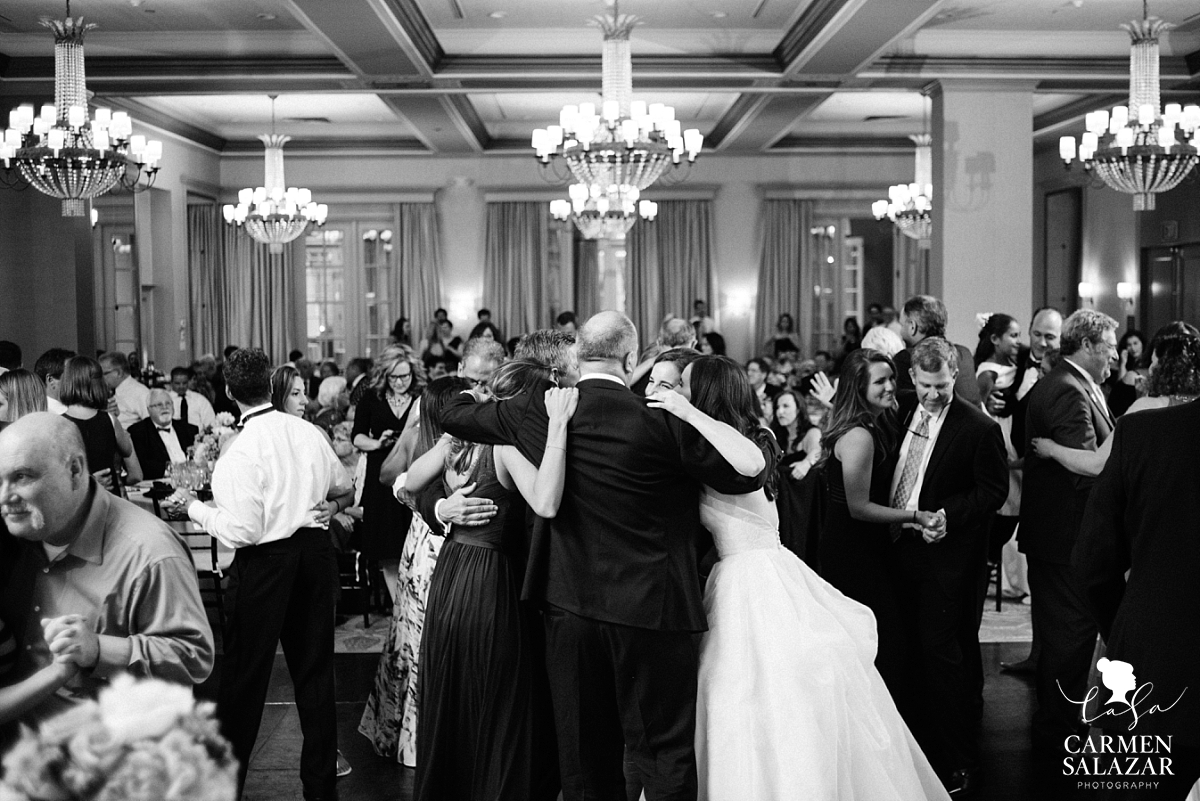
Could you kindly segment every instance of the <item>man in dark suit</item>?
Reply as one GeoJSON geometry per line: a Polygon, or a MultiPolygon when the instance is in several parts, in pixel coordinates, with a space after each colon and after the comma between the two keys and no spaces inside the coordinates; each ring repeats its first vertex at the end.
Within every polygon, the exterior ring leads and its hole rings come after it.
{"type": "MultiPolygon", "coordinates": [[[[1072,563],[1078,577],[1081,595],[1107,644],[1107,659],[1130,663],[1142,695],[1136,729],[1131,732],[1132,713],[1104,716],[1094,723],[1115,735],[1154,735],[1169,739],[1173,775],[1156,776],[1158,797],[1183,799],[1200,775],[1200,633],[1200,595],[1196,591],[1196,578],[1200,573],[1200,552],[1195,543],[1195,521],[1200,518],[1200,459],[1200,402],[1123,416],[1115,429],[1111,453],[1088,501],[1072,563]],[[1147,713],[1154,703],[1168,711],[1147,713]]],[[[1101,797],[1112,799],[1146,797],[1144,791],[1117,790],[1101,797]]],[[[1122,709],[1120,704],[1101,707],[1114,713],[1122,709]]]]}
{"type": "MultiPolygon", "coordinates": [[[[903,309],[903,339],[908,348],[896,354],[893,360],[896,368],[897,398],[902,401],[912,396],[914,389],[911,373],[913,348],[923,340],[932,337],[945,339],[948,316],[946,308],[940,299],[927,295],[917,295],[905,302],[903,309]]],[[[959,371],[954,388],[955,395],[979,408],[981,400],[975,375],[975,368],[972,352],[962,345],[954,344],[957,354],[959,371]]]]}
{"type": "Polygon", "coordinates": [[[193,445],[199,429],[183,420],[172,420],[174,403],[166,389],[155,389],[148,396],[148,417],[130,426],[129,433],[145,479],[160,479],[165,475],[167,466],[173,462],[186,460],[186,450],[193,445]]]}
{"type": "MultiPolygon", "coordinates": [[[[543,574],[526,585],[534,600],[543,603],[547,642],[547,662],[558,737],[563,790],[566,801],[588,798],[616,799],[624,796],[623,753],[625,746],[650,799],[694,799],[698,790],[694,746],[699,633],[707,628],[698,578],[695,540],[699,527],[699,497],[702,483],[726,493],[747,493],[764,485],[767,470],[752,479],[738,474],[689,426],[649,406],[626,386],[638,354],[637,331],[625,315],[609,310],[588,320],[578,334],[579,407],[571,421],[563,501],[549,536],[534,544],[546,549],[545,560],[531,555],[531,565],[544,563],[543,574]]],[[[542,392],[534,391],[502,403],[476,405],[468,395],[451,402],[443,413],[444,428],[455,436],[478,442],[515,444],[532,462],[539,463],[545,444],[547,421],[542,392]]]]}
{"type": "Polygon", "coordinates": [[[1018,544],[1027,557],[1033,620],[1041,645],[1036,671],[1038,707],[1033,720],[1034,744],[1040,755],[1052,759],[1063,747],[1065,738],[1079,732],[1079,710],[1064,697],[1083,698],[1098,629],[1084,603],[1071,564],[1071,554],[1094,479],[1074,474],[1054,460],[1038,457],[1028,444],[1035,437],[1047,437],[1068,448],[1098,450],[1115,426],[1100,388],[1116,354],[1115,319],[1086,308],[1070,315],[1061,327],[1061,362],[1034,386],[1028,397],[1024,475],[1018,544]]]}
{"type": "MultiPolygon", "coordinates": [[[[1042,364],[1048,352],[1058,349],[1063,319],[1061,312],[1053,307],[1043,307],[1034,312],[1029,329],[1030,345],[1021,345],[1016,362],[1015,402],[1011,411],[1004,408],[1006,393],[993,393],[989,401],[989,411],[998,416],[1008,411],[1012,416],[1011,441],[1018,456],[1024,456],[1026,443],[1025,426],[1028,409],[1028,396],[1042,375],[1042,364]]],[[[1038,632],[1034,629],[1030,653],[1025,659],[1013,662],[1000,662],[1001,671],[1019,673],[1034,673],[1040,648],[1038,632]]],[[[997,527],[992,532],[989,548],[989,558],[999,562],[999,554],[1013,533],[1006,527],[997,527]]]]}
{"type": "Polygon", "coordinates": [[[938,510],[945,524],[932,532],[910,524],[892,530],[897,567],[912,590],[901,598],[919,656],[921,701],[927,717],[913,730],[951,792],[968,794],[978,787],[978,746],[974,715],[982,706],[982,669],[978,637],[979,621],[976,589],[980,574],[986,569],[987,535],[992,514],[1004,503],[1008,489],[1007,457],[999,425],[953,392],[958,373],[956,347],[943,338],[926,338],[913,348],[911,376],[916,393],[901,404],[900,415],[905,429],[889,495],[893,508],[938,510]]]}

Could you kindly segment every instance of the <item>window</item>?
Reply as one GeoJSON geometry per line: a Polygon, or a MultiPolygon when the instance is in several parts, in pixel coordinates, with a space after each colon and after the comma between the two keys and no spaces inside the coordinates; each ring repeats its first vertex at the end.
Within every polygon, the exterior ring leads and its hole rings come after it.
{"type": "Polygon", "coordinates": [[[307,357],[316,362],[331,358],[343,365],[346,360],[347,345],[346,304],[346,232],[341,228],[331,227],[309,233],[306,238],[305,261],[306,277],[307,357]]]}

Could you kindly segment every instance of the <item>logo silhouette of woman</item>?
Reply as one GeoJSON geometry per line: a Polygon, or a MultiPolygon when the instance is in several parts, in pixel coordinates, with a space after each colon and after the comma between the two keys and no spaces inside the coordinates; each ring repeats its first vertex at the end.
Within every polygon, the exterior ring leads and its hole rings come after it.
{"type": "Polygon", "coordinates": [[[1118,660],[1112,660],[1102,657],[1097,662],[1097,667],[1101,674],[1103,684],[1112,691],[1112,695],[1107,704],[1120,703],[1132,706],[1126,695],[1136,689],[1137,685],[1133,667],[1130,663],[1118,660]]]}

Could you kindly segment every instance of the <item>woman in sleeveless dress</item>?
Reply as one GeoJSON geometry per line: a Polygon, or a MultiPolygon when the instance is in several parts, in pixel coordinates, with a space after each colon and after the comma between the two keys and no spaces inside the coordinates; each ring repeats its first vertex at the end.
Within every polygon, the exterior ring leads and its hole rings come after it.
{"type": "MultiPolygon", "coordinates": [[[[493,499],[499,512],[485,526],[452,528],[440,553],[429,590],[421,645],[416,777],[413,797],[418,801],[528,801],[541,776],[538,753],[534,753],[534,669],[529,624],[520,604],[520,569],[506,554],[519,547],[509,539],[524,534],[524,515],[505,526],[518,491],[538,517],[555,517],[562,496],[567,425],[578,401],[575,389],[552,389],[545,392],[549,426],[541,468],[535,468],[513,447],[468,444],[445,436],[407,471],[406,488],[412,492],[441,477],[448,493],[474,483],[472,497],[493,499]]],[[[532,362],[519,360],[502,365],[491,378],[492,397],[505,400],[530,386],[532,377],[548,377],[549,371],[532,362]]]]}
{"type": "MultiPolygon", "coordinates": [[[[992,564],[1001,562],[1004,547],[1016,531],[1019,517],[1022,479],[1021,461],[1013,441],[1013,413],[1016,407],[1017,373],[1017,360],[1020,348],[1021,327],[1011,315],[997,313],[989,316],[979,333],[979,342],[975,353],[976,375],[984,412],[997,421],[1001,428],[1009,466],[1009,490],[1005,503],[994,517],[989,535],[987,559],[992,564]]],[[[1014,570],[1010,581],[1016,589],[1027,590],[1027,581],[1020,570],[1014,570]]]]}
{"type": "Polygon", "coordinates": [[[361,550],[366,558],[378,560],[391,600],[396,600],[399,562],[412,514],[410,509],[395,499],[391,491],[379,482],[381,465],[405,427],[413,405],[423,389],[425,377],[420,361],[409,347],[393,345],[385,349],[375,360],[370,378],[370,385],[356,408],[351,442],[367,457],[361,502],[363,517],[358,527],[361,533],[361,550]]]}
{"type": "Polygon", "coordinates": [[[63,416],[78,427],[84,442],[88,469],[93,473],[100,473],[105,487],[118,496],[122,494],[122,472],[126,483],[134,484],[142,480],[142,471],[129,436],[114,416],[107,411],[109,390],[104,380],[103,369],[97,360],[84,356],[75,356],[66,361],[60,383],[60,400],[68,408],[63,416]]]}
{"type": "Polygon", "coordinates": [[[441,409],[450,398],[471,386],[468,380],[456,377],[445,377],[429,383],[422,396],[419,408],[419,425],[406,428],[395,451],[382,466],[381,475],[385,483],[390,479],[399,485],[395,496],[412,509],[413,513],[400,561],[398,587],[388,634],[381,655],[372,692],[367,702],[358,730],[371,741],[376,753],[394,759],[407,767],[415,767],[418,712],[418,686],[420,647],[430,583],[444,539],[441,533],[431,530],[416,509],[416,498],[404,488],[405,470],[435,445],[443,434],[439,420],[441,409]]]}
{"type": "MultiPolygon", "coordinates": [[[[707,581],[704,602],[710,628],[701,641],[696,727],[696,751],[701,801],[820,799],[824,801],[947,799],[947,793],[905,725],[873,663],[876,643],[874,618],[868,608],[846,597],[780,544],[770,481],[766,490],[732,497],[706,487],[701,500],[701,520],[713,536],[720,558],[707,581]]],[[[779,453],[772,437],[756,425],[749,384],[741,367],[731,360],[709,356],[687,367],[683,384],[692,401],[658,394],[653,401],[695,427],[740,473],[753,468],[752,455],[774,460],[779,453]]]]}

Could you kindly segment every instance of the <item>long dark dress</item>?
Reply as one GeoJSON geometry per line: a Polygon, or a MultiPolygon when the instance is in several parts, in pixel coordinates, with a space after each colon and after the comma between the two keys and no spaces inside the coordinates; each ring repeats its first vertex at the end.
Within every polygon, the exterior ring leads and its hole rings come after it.
{"type": "MultiPolygon", "coordinates": [[[[382,465],[391,451],[387,447],[368,452],[362,497],[363,517],[359,530],[361,534],[361,550],[366,557],[373,559],[397,559],[401,557],[412,514],[409,508],[395,499],[390,488],[382,485],[379,479],[382,465]]],[[[362,434],[378,439],[384,431],[390,430],[399,436],[413,407],[411,403],[400,418],[396,417],[388,402],[369,389],[357,406],[351,440],[362,434]]]]}
{"type": "Polygon", "coordinates": [[[79,429],[85,445],[85,452],[89,471],[95,472],[105,469],[113,471],[107,488],[115,494],[120,495],[120,475],[123,461],[119,451],[112,417],[107,412],[99,411],[89,419],[80,419],[65,413],[64,417],[74,423],[79,429]]]}
{"type": "MultiPolygon", "coordinates": [[[[899,588],[891,553],[890,533],[887,525],[856,520],[851,516],[848,508],[842,464],[832,452],[824,465],[828,489],[828,502],[821,531],[820,552],[821,576],[846,595],[869,607],[876,616],[879,645],[875,662],[905,720],[912,720],[912,682],[908,680],[909,650],[904,632],[905,628],[897,601],[899,588]]],[[[876,441],[869,498],[872,502],[888,507],[893,462],[884,448],[876,441]]]]}
{"type": "MultiPolygon", "coordinates": [[[[505,541],[505,522],[514,501],[497,479],[491,446],[480,446],[474,468],[454,484],[478,482],[472,497],[486,497],[496,502],[499,512],[486,526],[453,528],[440,553],[429,590],[421,647],[417,755],[414,798],[420,801],[523,801],[531,797],[533,775],[532,650],[519,599],[521,582],[506,553],[512,544],[505,541]]],[[[522,527],[508,526],[509,537],[522,527]]]]}

